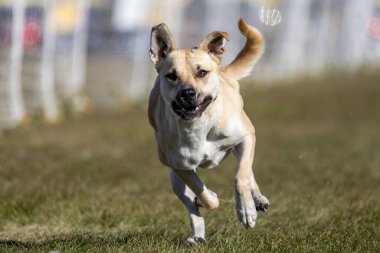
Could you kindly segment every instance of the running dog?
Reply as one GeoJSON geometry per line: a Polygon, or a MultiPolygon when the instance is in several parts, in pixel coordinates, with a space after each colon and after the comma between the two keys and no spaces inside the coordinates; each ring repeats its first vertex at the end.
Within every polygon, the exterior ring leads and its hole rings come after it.
{"type": "Polygon", "coordinates": [[[255,129],[243,109],[243,101],[239,91],[239,85],[238,80],[248,75],[262,54],[264,46],[264,41],[260,32],[240,18],[238,24],[239,30],[246,38],[246,44],[238,55],[228,66],[222,67],[221,62],[225,49],[225,44],[229,37],[228,33],[216,31],[208,34],[196,48],[180,50],[176,48],[174,40],[168,26],[162,23],[152,28],[151,34],[150,57],[158,74],[155,84],[150,94],[148,111],[149,121],[154,130],[160,161],[170,168],[170,175],[173,190],[186,207],[189,212],[193,236],[186,240],[190,243],[205,243],[205,229],[204,220],[199,211],[199,206],[210,210],[219,207],[219,201],[216,194],[207,188],[196,174],[197,168],[211,168],[216,166],[232,152],[237,159],[237,173],[235,179],[235,200],[238,219],[248,228],[254,228],[257,217],[257,211],[267,211],[269,207],[269,200],[262,195],[255,180],[252,168],[255,146],[255,129]]]}

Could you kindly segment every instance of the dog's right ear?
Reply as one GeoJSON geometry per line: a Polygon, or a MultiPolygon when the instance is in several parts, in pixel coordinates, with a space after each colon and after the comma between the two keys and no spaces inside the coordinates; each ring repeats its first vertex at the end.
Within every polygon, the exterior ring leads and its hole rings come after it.
{"type": "Polygon", "coordinates": [[[172,34],[166,24],[162,23],[158,25],[153,27],[151,32],[150,49],[149,53],[150,55],[151,60],[155,66],[157,63],[163,59],[173,50],[175,50],[175,45],[172,34]]]}
{"type": "Polygon", "coordinates": [[[225,42],[229,40],[229,36],[228,33],[224,32],[215,31],[207,35],[200,44],[199,48],[207,52],[211,55],[214,56],[214,59],[219,65],[225,51],[225,42]]]}

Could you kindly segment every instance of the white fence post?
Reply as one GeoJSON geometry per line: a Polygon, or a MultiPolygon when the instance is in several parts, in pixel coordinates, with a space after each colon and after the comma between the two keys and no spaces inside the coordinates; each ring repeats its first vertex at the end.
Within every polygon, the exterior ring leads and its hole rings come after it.
{"type": "Polygon", "coordinates": [[[42,55],[41,74],[41,81],[40,85],[41,91],[42,107],[45,119],[49,122],[54,122],[58,120],[59,114],[58,104],[55,89],[54,61],[55,51],[55,40],[56,38],[54,29],[53,12],[53,8],[56,0],[44,0],[44,10],[43,33],[42,55]]]}
{"type": "Polygon", "coordinates": [[[281,40],[280,42],[278,60],[278,70],[280,74],[280,78],[294,75],[305,71],[306,54],[307,44],[307,40],[309,33],[308,29],[309,25],[310,0],[288,0],[286,3],[286,9],[283,18],[282,26],[285,26],[280,37],[277,38],[281,40]]]}
{"type": "MultiPolygon", "coordinates": [[[[149,39],[149,35],[140,30],[142,26],[143,22],[138,22],[147,20],[148,10],[151,4],[150,0],[139,0],[140,4],[130,4],[131,8],[133,5],[135,11],[139,11],[140,13],[138,21],[134,21],[137,26],[136,35],[134,44],[133,65],[132,63],[131,77],[128,92],[128,97],[134,101],[137,101],[144,97],[146,93],[146,89],[149,78],[149,66],[150,62],[148,60],[149,45],[148,43],[149,39]],[[144,10],[137,7],[141,7],[145,6],[144,10]]],[[[134,1],[130,0],[128,1],[134,1]]]]}
{"type": "Polygon", "coordinates": [[[368,36],[366,30],[366,22],[372,13],[373,7],[373,0],[363,0],[359,1],[355,0],[346,0],[346,5],[344,11],[342,30],[342,39],[340,42],[343,48],[343,61],[338,64],[345,64],[352,68],[357,67],[362,64],[365,60],[365,51],[367,46],[367,42],[368,36]]]}
{"type": "Polygon", "coordinates": [[[66,92],[65,96],[68,96],[74,99],[73,104],[73,109],[80,112],[85,104],[81,100],[83,97],[83,91],[85,83],[86,67],[87,50],[88,20],[87,21],[88,15],[89,5],[90,0],[77,0],[76,5],[76,25],[74,29],[74,33],[72,55],[72,59],[70,71],[70,77],[67,84],[66,92]]]}
{"type": "Polygon", "coordinates": [[[6,121],[6,127],[11,127],[20,124],[25,116],[25,110],[23,98],[22,93],[22,87],[21,72],[22,68],[23,48],[23,30],[25,10],[25,5],[24,0],[13,0],[12,3],[13,10],[12,21],[12,40],[10,56],[9,81],[8,79],[9,101],[9,109],[10,113],[9,117],[6,121]]]}
{"type": "Polygon", "coordinates": [[[330,0],[322,1],[315,1],[317,8],[312,15],[313,19],[310,23],[310,30],[314,32],[309,36],[308,41],[308,57],[309,71],[313,74],[317,75],[321,73],[325,69],[326,61],[326,57],[329,48],[328,44],[333,42],[335,38],[331,32],[330,4],[330,0]]]}

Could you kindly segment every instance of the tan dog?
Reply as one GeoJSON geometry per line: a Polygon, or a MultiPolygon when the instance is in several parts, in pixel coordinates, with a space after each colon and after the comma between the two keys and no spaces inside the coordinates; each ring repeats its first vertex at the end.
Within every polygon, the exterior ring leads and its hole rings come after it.
{"type": "Polygon", "coordinates": [[[229,40],[228,34],[223,32],[211,32],[195,49],[177,50],[171,33],[165,24],[160,24],[152,28],[151,39],[150,56],[158,73],[155,85],[151,92],[149,100],[149,120],[154,130],[158,148],[158,153],[160,161],[171,169],[171,178],[173,190],[189,211],[192,228],[192,237],[187,240],[192,243],[205,242],[205,234],[204,221],[198,210],[199,206],[209,209],[215,209],[220,205],[215,193],[206,188],[195,172],[197,168],[211,168],[217,165],[232,152],[236,156],[238,169],[235,180],[235,190],[237,217],[247,227],[255,227],[257,211],[267,211],[270,202],[261,194],[252,172],[255,144],[255,130],[243,109],[243,103],[237,80],[248,75],[254,65],[261,55],[264,45],[261,33],[242,20],[238,24],[241,32],[247,39],[245,46],[232,63],[225,67],[220,66],[226,40],[229,40]]]}

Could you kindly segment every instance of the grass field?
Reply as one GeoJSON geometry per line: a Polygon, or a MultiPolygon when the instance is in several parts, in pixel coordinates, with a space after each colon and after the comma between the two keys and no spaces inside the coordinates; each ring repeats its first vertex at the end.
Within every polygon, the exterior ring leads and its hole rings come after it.
{"type": "Polygon", "coordinates": [[[186,210],[171,191],[167,169],[158,162],[152,132],[147,121],[145,105],[134,106],[119,114],[99,114],[69,119],[56,126],[38,124],[1,134],[0,142],[0,252],[185,252],[189,251],[204,252],[380,252],[380,74],[361,73],[354,75],[340,73],[316,80],[300,80],[269,87],[244,85],[245,109],[255,124],[257,135],[256,158],[254,164],[255,175],[262,191],[271,201],[270,212],[259,215],[256,229],[246,230],[237,220],[233,204],[234,158],[230,158],[218,168],[199,172],[206,183],[222,199],[220,207],[214,211],[205,211],[208,244],[199,248],[189,248],[182,241],[191,234],[186,210]]]}

